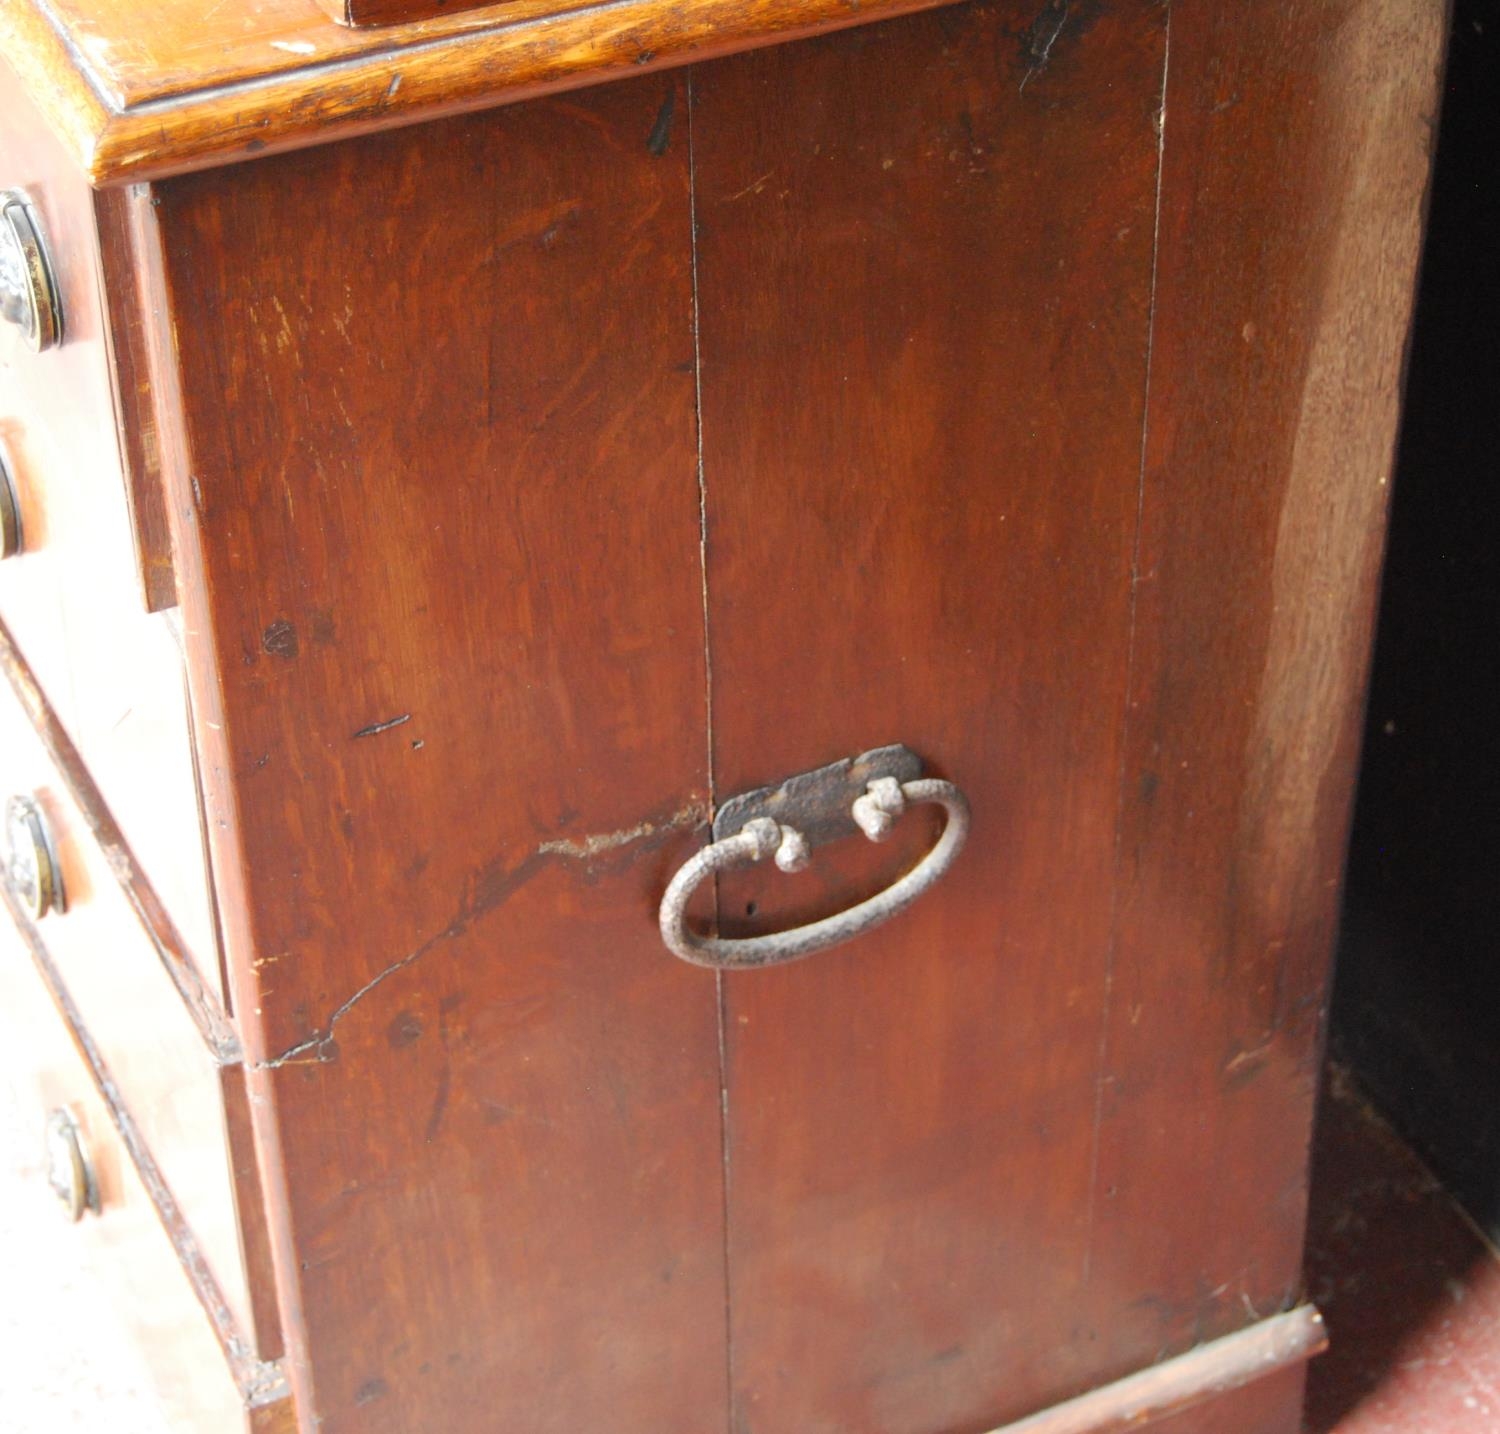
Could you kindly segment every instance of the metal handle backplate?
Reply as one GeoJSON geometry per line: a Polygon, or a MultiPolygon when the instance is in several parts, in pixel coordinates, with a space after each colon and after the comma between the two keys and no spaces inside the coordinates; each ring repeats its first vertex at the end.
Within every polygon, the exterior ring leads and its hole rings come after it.
{"type": "Polygon", "coordinates": [[[34,212],[23,192],[12,190],[0,193],[0,317],[19,328],[31,349],[40,352],[61,342],[63,327],[61,303],[52,265],[34,212]]]}
{"type": "Polygon", "coordinates": [[[790,780],[777,788],[751,793],[725,804],[715,825],[716,840],[695,855],[677,872],[663,896],[659,916],[662,939],[672,954],[695,965],[724,970],[751,969],[786,963],[849,940],[890,919],[913,903],[946,873],[966,841],[970,818],[967,800],[952,782],[919,776],[920,762],[905,747],[889,747],[790,780]],[[928,803],[943,807],[947,818],[940,838],[917,866],[875,896],[821,920],[785,931],[747,938],[722,938],[692,933],[686,922],[686,906],[695,889],[711,875],[773,858],[782,871],[793,872],[808,866],[814,845],[859,831],[871,841],[884,841],[907,806],[928,803]],[[737,827],[731,834],[720,834],[727,823],[737,827]]]}
{"type": "Polygon", "coordinates": [[[88,1212],[99,1213],[101,1206],[98,1182],[87,1144],[77,1119],[69,1108],[61,1107],[51,1112],[46,1121],[45,1138],[48,1183],[71,1221],[77,1222],[88,1212]]]}
{"type": "Polygon", "coordinates": [[[61,870],[45,815],[34,797],[18,794],[8,799],[4,811],[3,848],[4,876],[28,915],[38,920],[53,911],[63,912],[66,906],[61,870]]]}

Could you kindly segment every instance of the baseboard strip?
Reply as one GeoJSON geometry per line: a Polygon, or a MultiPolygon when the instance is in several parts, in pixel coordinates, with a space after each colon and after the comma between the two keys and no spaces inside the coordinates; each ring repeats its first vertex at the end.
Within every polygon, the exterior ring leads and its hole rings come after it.
{"type": "Polygon", "coordinates": [[[1142,1427],[1311,1358],[1328,1346],[1323,1318],[1314,1305],[1304,1304],[1132,1375],[995,1430],[990,1434],[1113,1434],[1142,1427]]]}

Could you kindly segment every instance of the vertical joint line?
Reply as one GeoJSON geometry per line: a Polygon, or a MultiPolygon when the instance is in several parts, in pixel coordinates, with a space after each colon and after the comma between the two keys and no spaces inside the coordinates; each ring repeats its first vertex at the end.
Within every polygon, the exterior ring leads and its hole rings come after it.
{"type": "MultiPolygon", "coordinates": [[[[713,688],[708,566],[708,514],[703,434],[704,420],[700,321],[700,301],[696,181],[694,72],[690,66],[685,74],[688,181],[695,399],[696,457],[699,515],[699,551],[703,622],[707,781],[711,816],[717,809],[714,763],[713,688]]],[[[725,1390],[726,1434],[731,1434],[735,1423],[733,1335],[729,1226],[730,1214],[730,1157],[727,1034],[727,995],[723,971],[714,972],[719,1074],[719,1114],[722,1171],[721,1202],[722,1258],[724,1292],[725,1390]]],[[[716,885],[714,923],[717,931],[717,889],[716,885]]]]}
{"type": "Polygon", "coordinates": [[[1086,1286],[1091,1276],[1102,1139],[1102,1123],[1118,938],[1119,905],[1131,727],[1130,715],[1135,673],[1139,590],[1157,306],[1172,10],[1168,0],[1163,26],[1163,59],[1158,106],[1156,111],[1157,145],[1151,263],[1149,280],[1135,524],[1131,552],[1127,651],[1120,731],[1121,748],[1118,768],[1110,911],[1097,1052],[1083,1277],[1086,1286]]]}

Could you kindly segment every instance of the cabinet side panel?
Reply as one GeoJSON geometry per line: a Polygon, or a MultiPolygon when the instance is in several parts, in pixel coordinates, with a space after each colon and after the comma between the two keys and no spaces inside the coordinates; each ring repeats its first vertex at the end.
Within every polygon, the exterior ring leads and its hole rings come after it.
{"type": "Polygon", "coordinates": [[[687,164],[680,81],[649,80],[176,181],[158,192],[155,216],[180,381],[183,449],[167,465],[226,939],[246,1043],[286,1331],[303,1426],[327,1431],[713,1429],[724,1422],[724,1312],[717,1016],[713,990],[660,948],[653,902],[706,816],[705,712],[687,164]]]}
{"type": "MultiPolygon", "coordinates": [[[[733,1387],[738,1434],[911,1434],[992,1428],[1072,1392],[1109,1361],[1113,1329],[1086,1323],[1087,1222],[1100,1022],[1105,987],[1145,391],[1165,10],[1135,2],[1034,26],[1035,7],[984,3],[699,68],[693,75],[716,793],[722,797],[886,742],[905,741],[971,798],[970,842],[942,884],[887,926],[795,965],[726,977],[733,1387]]],[[[854,841],[819,850],[806,876],[759,868],[721,883],[721,924],[729,935],[840,909],[902,868],[934,835],[927,817],[903,817],[893,852],[854,841]]]]}
{"type": "Polygon", "coordinates": [[[1120,910],[1107,1044],[1092,1268],[1102,1288],[1140,1297],[1120,1317],[1175,1351],[1296,1300],[1304,1232],[1307,1151],[1384,516],[1430,144],[1445,7],[1430,0],[1350,0],[1229,7],[1192,1],[1174,6],[1137,638],[1121,847],[1120,910]]]}

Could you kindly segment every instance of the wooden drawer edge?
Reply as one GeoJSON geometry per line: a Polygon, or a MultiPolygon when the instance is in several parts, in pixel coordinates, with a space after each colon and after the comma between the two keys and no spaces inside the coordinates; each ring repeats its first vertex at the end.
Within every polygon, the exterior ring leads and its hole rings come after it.
{"type": "Polygon", "coordinates": [[[1322,1316],[1313,1304],[1304,1304],[1073,1399],[994,1430],[990,1434],[1112,1434],[1149,1425],[1304,1362],[1327,1348],[1327,1335],[1322,1316]]]}
{"type": "Polygon", "coordinates": [[[265,1409],[291,1397],[280,1361],[260,1361],[236,1320],[162,1172],[138,1128],[101,1053],[83,1023],[80,1013],[37,929],[21,909],[7,886],[0,882],[0,896],[78,1053],[84,1062],[123,1147],[149,1197],[176,1256],[212,1328],[247,1410],[265,1409]]]}
{"type": "Polygon", "coordinates": [[[243,1059],[239,1039],[221,1003],[201,978],[176,927],[135,858],[76,749],[7,628],[0,621],[0,667],[56,771],[60,783],[81,814],[87,830],[104,855],[107,864],[144,929],[163,968],[216,1061],[222,1065],[235,1064],[243,1059]]]}

